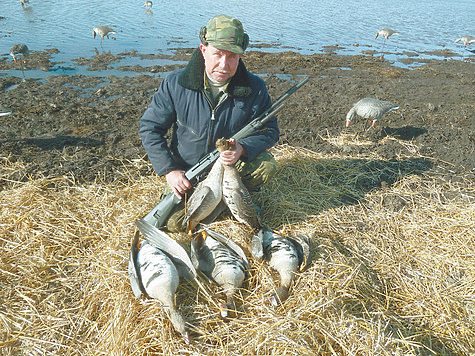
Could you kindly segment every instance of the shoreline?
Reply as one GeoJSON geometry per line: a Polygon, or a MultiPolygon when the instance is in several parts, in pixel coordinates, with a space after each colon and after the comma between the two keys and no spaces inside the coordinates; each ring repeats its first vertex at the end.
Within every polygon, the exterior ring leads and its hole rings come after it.
{"type": "MultiPolygon", "coordinates": [[[[302,76],[310,76],[310,80],[300,92],[292,97],[278,115],[281,136],[279,143],[334,154],[377,156],[386,160],[416,157],[425,157],[433,162],[433,169],[446,176],[462,174],[473,177],[475,173],[475,107],[472,96],[475,75],[470,63],[457,60],[435,60],[411,70],[396,67],[378,57],[363,55],[347,55],[325,54],[303,55],[291,51],[276,53],[248,51],[243,59],[248,70],[261,76],[266,82],[271,98],[277,98],[302,76]],[[358,119],[348,128],[344,126],[346,113],[357,100],[369,96],[396,103],[401,108],[384,116],[377,124],[375,130],[366,130],[364,120],[358,119]]],[[[171,67],[163,66],[126,68],[137,72],[135,76],[115,76],[53,75],[42,80],[26,79],[19,77],[0,77],[0,106],[11,109],[13,113],[10,117],[0,117],[0,145],[3,157],[15,162],[20,161],[26,165],[24,177],[9,177],[14,180],[46,176],[50,177],[73,172],[79,181],[93,181],[99,172],[109,179],[114,179],[114,172],[120,168],[120,159],[134,160],[145,156],[137,131],[139,120],[161,80],[161,75],[184,64],[171,67]]],[[[114,62],[117,58],[108,54],[78,61],[81,65],[96,69],[114,62]]],[[[187,49],[172,56],[146,55],[144,59],[171,59],[185,63],[194,49],[187,49]]],[[[45,57],[33,54],[34,63],[45,65],[45,57]]]]}

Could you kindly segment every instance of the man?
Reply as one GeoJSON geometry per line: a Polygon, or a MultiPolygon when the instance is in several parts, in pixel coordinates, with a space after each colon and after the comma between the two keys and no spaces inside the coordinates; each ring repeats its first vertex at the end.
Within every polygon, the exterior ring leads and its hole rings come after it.
{"type": "MultiPolygon", "coordinates": [[[[194,165],[205,155],[214,149],[217,138],[230,138],[249,122],[271,106],[271,100],[263,80],[247,71],[241,58],[249,42],[249,38],[239,20],[226,15],[220,15],[213,18],[200,31],[201,46],[195,51],[186,67],[171,73],[163,80],[150,105],[141,118],[139,133],[145,150],[157,174],[164,175],[171,191],[180,199],[193,187],[185,176],[185,171],[194,165]],[[169,147],[165,136],[171,127],[173,131],[169,147]]],[[[256,190],[270,179],[276,169],[275,160],[267,150],[279,140],[279,130],[275,117],[265,124],[265,129],[256,134],[242,139],[236,143],[236,150],[223,151],[219,158],[223,164],[229,165],[236,164],[244,182],[251,191],[256,190]]],[[[180,230],[184,204],[180,204],[167,222],[167,228],[171,231],[180,230]]]]}

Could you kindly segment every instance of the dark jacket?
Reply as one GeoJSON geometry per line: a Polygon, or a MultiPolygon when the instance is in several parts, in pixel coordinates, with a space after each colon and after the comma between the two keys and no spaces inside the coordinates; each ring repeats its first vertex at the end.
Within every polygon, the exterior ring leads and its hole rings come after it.
{"type": "MultiPolygon", "coordinates": [[[[154,95],[151,103],[141,118],[139,132],[143,146],[155,171],[161,176],[172,170],[179,169],[186,170],[198,162],[205,154],[214,150],[216,140],[223,137],[227,138],[231,137],[250,121],[261,113],[271,105],[271,100],[263,80],[247,71],[242,61],[240,61],[236,73],[231,80],[227,89],[229,96],[213,109],[212,100],[204,89],[204,59],[199,48],[193,54],[187,66],[171,73],[163,80],[158,90],[154,95]],[[173,126],[173,132],[170,147],[168,147],[165,135],[173,126]]],[[[275,116],[266,125],[263,131],[238,141],[246,150],[245,160],[252,160],[261,152],[271,147],[279,140],[279,130],[275,116]]]]}

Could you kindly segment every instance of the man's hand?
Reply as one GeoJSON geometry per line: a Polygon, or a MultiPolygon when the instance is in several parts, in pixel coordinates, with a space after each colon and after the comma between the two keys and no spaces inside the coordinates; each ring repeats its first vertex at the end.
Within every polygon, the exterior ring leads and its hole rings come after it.
{"type": "Polygon", "coordinates": [[[235,150],[227,150],[220,153],[220,158],[219,158],[222,164],[227,165],[232,165],[236,163],[240,158],[241,156],[245,154],[245,150],[243,146],[240,143],[236,142],[235,146],[235,150]]]}
{"type": "Polygon", "coordinates": [[[188,179],[185,176],[185,171],[181,170],[173,170],[164,175],[166,179],[168,184],[172,190],[175,195],[181,200],[183,196],[187,190],[192,188],[192,186],[188,179]]]}

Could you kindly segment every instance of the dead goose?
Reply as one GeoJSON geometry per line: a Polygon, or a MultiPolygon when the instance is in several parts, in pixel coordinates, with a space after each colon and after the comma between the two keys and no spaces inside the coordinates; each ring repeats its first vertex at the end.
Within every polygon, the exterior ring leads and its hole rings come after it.
{"type": "Polygon", "coordinates": [[[360,100],[351,108],[347,114],[346,119],[346,128],[350,125],[352,119],[357,115],[366,119],[370,119],[372,127],[374,127],[377,120],[381,118],[384,114],[393,110],[399,109],[400,107],[387,101],[380,100],[373,98],[367,97],[360,100]]]}
{"type": "Polygon", "coordinates": [[[223,166],[218,159],[214,164],[207,177],[196,186],[186,205],[186,213],[183,222],[187,227],[187,231],[192,231],[201,221],[214,214],[216,209],[222,200],[222,192],[223,166]]]}
{"type": "MultiPolygon", "coordinates": [[[[223,184],[223,199],[233,215],[239,222],[243,223],[257,231],[261,226],[258,215],[248,190],[242,181],[238,171],[234,165],[224,165],[223,184]]],[[[236,146],[236,143],[234,139],[227,139],[222,138],[217,140],[216,145],[218,151],[222,152],[226,150],[234,150],[236,146]]]]}
{"type": "Polygon", "coordinates": [[[295,237],[285,237],[273,232],[261,229],[258,234],[261,234],[260,240],[263,244],[264,259],[269,263],[269,266],[278,272],[280,276],[280,283],[271,299],[271,305],[278,306],[288,298],[290,289],[295,273],[300,267],[300,270],[304,269],[308,263],[310,252],[308,241],[308,237],[304,235],[299,235],[295,237]]]}
{"type": "Polygon", "coordinates": [[[202,271],[209,279],[213,281],[222,288],[226,297],[226,304],[220,304],[221,314],[223,318],[230,316],[229,311],[235,309],[234,295],[237,289],[240,288],[243,282],[248,275],[249,264],[245,255],[241,248],[232,241],[221,234],[211,230],[206,229],[201,231],[192,239],[191,248],[191,259],[193,264],[196,269],[202,271]]]}
{"type": "Polygon", "coordinates": [[[128,269],[131,286],[134,294],[138,299],[143,293],[151,298],[156,299],[167,309],[167,313],[174,328],[178,332],[182,335],[185,342],[189,344],[189,339],[188,330],[182,315],[176,308],[175,301],[175,295],[179,282],[180,276],[186,276],[190,271],[185,268],[186,262],[184,263],[178,258],[171,257],[174,255],[180,255],[183,251],[173,252],[177,243],[166,236],[161,237],[166,248],[163,250],[153,246],[146,241],[142,242],[139,246],[139,230],[135,235],[132,243],[128,269]]]}

